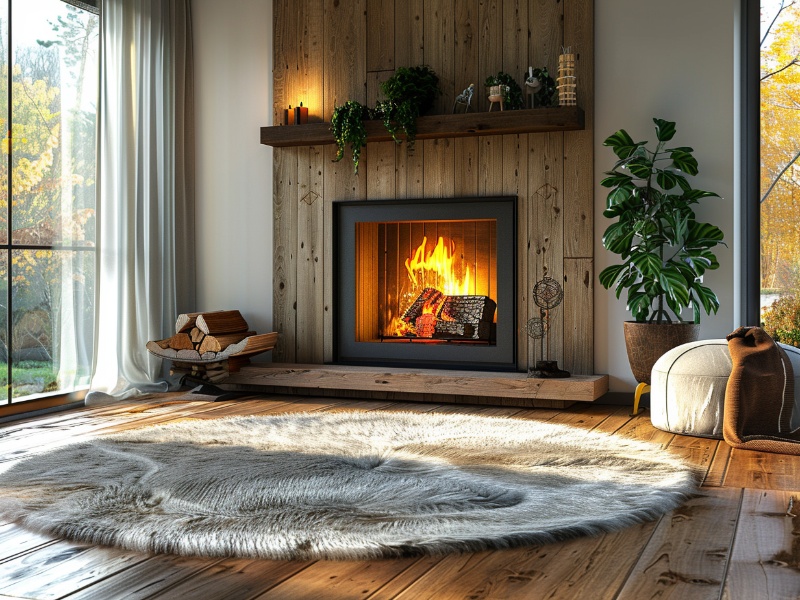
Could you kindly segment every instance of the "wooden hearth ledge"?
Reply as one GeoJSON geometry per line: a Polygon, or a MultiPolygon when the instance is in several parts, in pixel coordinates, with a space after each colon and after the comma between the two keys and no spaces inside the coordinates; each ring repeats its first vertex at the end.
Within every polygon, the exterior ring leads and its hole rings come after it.
{"type": "Polygon", "coordinates": [[[222,387],[236,391],[256,391],[310,395],[357,397],[396,400],[412,400],[438,402],[456,402],[510,406],[563,408],[577,402],[592,402],[608,391],[609,379],[607,375],[576,375],[561,379],[528,378],[526,373],[414,369],[333,365],[272,363],[245,366],[237,373],[232,373],[222,387]]]}

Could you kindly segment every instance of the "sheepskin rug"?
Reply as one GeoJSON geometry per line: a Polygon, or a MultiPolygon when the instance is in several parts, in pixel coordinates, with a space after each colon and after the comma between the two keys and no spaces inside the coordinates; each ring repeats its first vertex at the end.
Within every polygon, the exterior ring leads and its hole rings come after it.
{"type": "Polygon", "coordinates": [[[224,418],[220,420],[189,420],[124,432],[61,448],[25,460],[0,475],[0,515],[31,529],[78,541],[144,551],[189,555],[255,557],[278,559],[361,559],[509,547],[613,530],[654,518],[679,505],[696,489],[693,470],[657,446],[544,422],[450,414],[337,412],[224,418]]]}

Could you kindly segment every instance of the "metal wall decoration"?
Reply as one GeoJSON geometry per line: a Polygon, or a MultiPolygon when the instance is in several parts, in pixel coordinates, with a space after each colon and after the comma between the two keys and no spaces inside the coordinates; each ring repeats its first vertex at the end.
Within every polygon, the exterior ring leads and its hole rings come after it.
{"type": "Polygon", "coordinates": [[[555,280],[549,277],[545,277],[533,287],[532,298],[540,310],[540,317],[531,319],[527,322],[526,331],[531,341],[539,340],[539,360],[536,360],[535,343],[529,343],[528,362],[528,376],[543,378],[562,378],[569,377],[570,373],[559,368],[557,362],[549,358],[549,342],[545,354],[545,340],[548,336],[550,312],[563,302],[564,294],[562,286],[555,280]]]}

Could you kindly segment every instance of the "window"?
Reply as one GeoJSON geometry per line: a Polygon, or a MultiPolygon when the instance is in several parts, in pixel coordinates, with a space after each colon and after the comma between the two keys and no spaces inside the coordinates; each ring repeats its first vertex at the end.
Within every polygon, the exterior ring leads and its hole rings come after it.
{"type": "Polygon", "coordinates": [[[0,382],[5,386],[0,395],[0,406],[41,398],[45,394],[70,392],[88,386],[92,361],[94,309],[95,249],[96,119],[97,113],[99,20],[93,0],[66,2],[59,0],[0,0],[0,119],[4,120],[0,174],[0,382]]]}

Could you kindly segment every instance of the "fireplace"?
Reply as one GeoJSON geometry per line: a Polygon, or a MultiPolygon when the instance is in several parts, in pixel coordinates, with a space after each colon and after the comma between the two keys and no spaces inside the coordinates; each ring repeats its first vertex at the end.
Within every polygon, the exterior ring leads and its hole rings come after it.
{"type": "Polygon", "coordinates": [[[341,202],[334,203],[334,361],[341,364],[360,364],[413,367],[500,370],[516,370],[516,198],[500,197],[496,198],[471,198],[341,202]]]}

